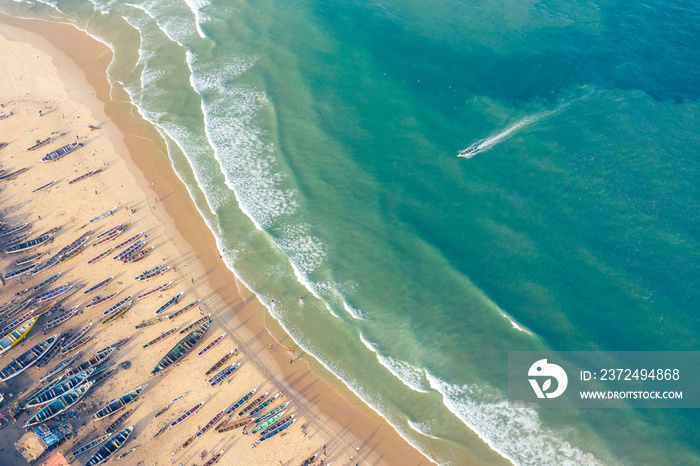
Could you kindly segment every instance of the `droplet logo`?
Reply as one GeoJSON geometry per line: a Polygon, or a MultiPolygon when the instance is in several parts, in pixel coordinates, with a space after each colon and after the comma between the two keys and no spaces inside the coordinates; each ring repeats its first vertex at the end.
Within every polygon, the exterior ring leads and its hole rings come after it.
{"type": "Polygon", "coordinates": [[[528,377],[537,377],[528,379],[534,391],[538,398],[555,398],[564,393],[568,384],[568,378],[566,372],[559,365],[548,363],[546,359],[542,359],[535,362],[530,368],[528,372],[528,377]],[[552,378],[557,381],[556,389],[549,393],[552,383],[552,378]],[[537,378],[546,378],[541,386],[540,385],[537,378]]]}

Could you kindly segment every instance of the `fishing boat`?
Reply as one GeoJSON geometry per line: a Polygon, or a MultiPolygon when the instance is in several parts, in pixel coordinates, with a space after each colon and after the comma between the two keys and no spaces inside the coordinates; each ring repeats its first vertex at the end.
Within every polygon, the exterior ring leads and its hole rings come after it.
{"type": "Polygon", "coordinates": [[[179,293],[168,301],[155,311],[155,314],[158,315],[172,306],[177,303],[182,295],[182,293],[179,293]]]}
{"type": "Polygon", "coordinates": [[[132,303],[132,300],[129,300],[112,314],[101,322],[101,326],[103,326],[112,321],[123,315],[130,307],[132,303]]]}
{"type": "Polygon", "coordinates": [[[253,420],[251,419],[243,419],[245,420],[238,421],[232,424],[228,425],[220,426],[217,430],[218,433],[223,433],[243,426],[251,422],[253,420]]]}
{"type": "Polygon", "coordinates": [[[133,425],[117,434],[97,451],[88,461],[84,466],[96,466],[105,462],[117,451],[125,444],[129,436],[132,432],[135,426],[133,425]]]}
{"type": "Polygon", "coordinates": [[[94,379],[92,379],[95,385],[96,385],[111,375],[114,371],[113,369],[109,370],[105,370],[104,372],[100,372],[94,379]]]}
{"type": "Polygon", "coordinates": [[[262,394],[252,402],[246,406],[243,410],[238,413],[238,416],[241,416],[246,413],[253,409],[261,403],[262,403],[269,393],[269,391],[262,394]]]}
{"type": "Polygon", "coordinates": [[[57,340],[57,335],[53,335],[35,346],[15,359],[1,370],[0,371],[0,382],[4,382],[18,375],[33,365],[47,352],[53,347],[57,340]]]}
{"type": "Polygon", "coordinates": [[[26,232],[18,236],[12,238],[0,244],[0,247],[4,247],[9,246],[21,241],[33,233],[31,230],[28,232],[26,232]]]}
{"type": "Polygon", "coordinates": [[[207,320],[211,320],[211,314],[207,314],[206,316],[194,322],[184,329],[180,331],[181,334],[187,332],[196,327],[200,325],[207,320]]]}
{"type": "Polygon", "coordinates": [[[215,364],[205,373],[205,375],[209,375],[214,372],[222,366],[234,353],[234,351],[231,351],[225,355],[215,364]]]}
{"type": "Polygon", "coordinates": [[[144,281],[148,280],[169,270],[172,267],[163,265],[159,265],[145,272],[134,278],[139,281],[144,281]]]}
{"type": "Polygon", "coordinates": [[[75,341],[65,348],[61,350],[61,355],[67,354],[74,350],[90,341],[93,337],[93,335],[87,335],[80,339],[76,341],[75,341]]]}
{"type": "Polygon", "coordinates": [[[202,356],[205,354],[221,342],[226,334],[226,332],[223,333],[223,334],[216,338],[198,353],[198,356],[202,356]]]}
{"type": "Polygon", "coordinates": [[[133,295],[130,295],[120,301],[116,304],[111,307],[106,311],[103,312],[103,315],[109,315],[113,313],[119,309],[124,305],[131,300],[132,296],[133,295]]]}
{"type": "Polygon", "coordinates": [[[65,341],[71,336],[70,332],[65,332],[64,334],[60,335],[58,340],[56,344],[37,361],[36,365],[37,369],[38,369],[48,364],[50,361],[57,353],[60,348],[60,345],[65,341]]]}
{"type": "Polygon", "coordinates": [[[277,421],[283,416],[285,411],[282,412],[271,417],[269,419],[253,429],[250,433],[254,434],[265,429],[273,424],[277,421]]]}
{"type": "Polygon", "coordinates": [[[29,250],[42,245],[48,241],[53,237],[53,234],[49,234],[47,233],[31,240],[17,244],[8,248],[3,251],[6,253],[17,253],[29,250]]]}
{"type": "Polygon", "coordinates": [[[149,347],[153,345],[158,342],[163,340],[175,333],[179,328],[179,326],[165,332],[156,338],[152,340],[143,346],[144,349],[149,347]]]}
{"type": "Polygon", "coordinates": [[[236,371],[240,365],[240,363],[236,363],[228,366],[222,370],[209,380],[210,386],[214,386],[222,382],[232,375],[236,371]]]}
{"type": "Polygon", "coordinates": [[[30,288],[28,288],[16,294],[15,296],[20,296],[28,293],[32,293],[38,291],[43,288],[47,286],[57,280],[61,274],[60,272],[53,276],[40,283],[40,284],[30,288]]]}
{"type": "Polygon", "coordinates": [[[107,427],[106,432],[106,433],[110,433],[116,431],[119,426],[125,421],[129,418],[129,416],[136,410],[133,408],[123,414],[109,426],[107,427]]]}
{"type": "Polygon", "coordinates": [[[50,137],[43,140],[37,140],[35,145],[34,145],[26,150],[28,151],[32,151],[37,149],[52,142],[53,138],[54,137],[50,137]]]}
{"type": "Polygon", "coordinates": [[[201,325],[186,336],[175,345],[159,362],[151,372],[153,375],[163,370],[184,358],[189,351],[201,340],[207,331],[211,323],[211,317],[207,315],[207,318],[201,325]]]}
{"type": "Polygon", "coordinates": [[[139,239],[144,233],[145,232],[140,232],[129,238],[115,247],[115,249],[119,249],[139,239]]]}
{"type": "Polygon", "coordinates": [[[106,361],[111,355],[115,348],[109,347],[98,352],[92,357],[86,361],[83,362],[74,368],[67,372],[66,377],[73,375],[87,369],[98,366],[106,361]]]}
{"type": "Polygon", "coordinates": [[[34,193],[48,188],[54,185],[58,180],[54,180],[50,182],[33,190],[32,193],[34,193]]]}
{"type": "Polygon", "coordinates": [[[124,229],[120,229],[113,233],[108,236],[105,237],[100,240],[92,245],[94,247],[105,243],[114,240],[124,232],[124,229]]]}
{"type": "Polygon", "coordinates": [[[84,294],[89,294],[105,286],[112,281],[114,277],[110,277],[102,281],[85,291],[84,290],[84,294]]]}
{"type": "Polygon", "coordinates": [[[458,153],[458,157],[462,157],[467,158],[471,157],[475,152],[479,150],[480,146],[481,143],[476,143],[463,150],[458,153]]]}
{"type": "Polygon", "coordinates": [[[124,345],[131,337],[130,335],[122,339],[111,345],[112,348],[117,349],[124,345]]]}
{"type": "Polygon", "coordinates": [[[235,403],[234,404],[226,413],[226,415],[230,416],[233,412],[254,395],[257,390],[257,388],[251,391],[245,395],[235,403]]]}
{"type": "Polygon", "coordinates": [[[38,317],[30,317],[28,320],[4,336],[0,341],[0,354],[4,353],[19,343],[31,330],[37,321],[38,317]]]}
{"type": "Polygon", "coordinates": [[[201,299],[200,299],[191,303],[167,317],[168,319],[172,319],[180,315],[196,306],[201,303],[201,299]]]}
{"type": "Polygon", "coordinates": [[[73,285],[69,283],[59,287],[45,292],[39,295],[35,299],[35,301],[40,302],[44,302],[50,300],[63,294],[69,290],[73,285]]]}
{"type": "Polygon", "coordinates": [[[279,420],[261,431],[260,430],[260,435],[263,436],[270,433],[278,428],[294,419],[295,415],[293,414],[286,417],[281,420],[279,420]]]}
{"type": "Polygon", "coordinates": [[[68,340],[62,345],[62,348],[66,348],[86,334],[92,325],[92,322],[90,322],[87,324],[82,328],[72,337],[68,340]]]}
{"type": "Polygon", "coordinates": [[[122,259],[122,262],[127,263],[134,263],[144,259],[154,250],[153,246],[147,248],[136,251],[129,254],[122,259]]]}
{"type": "Polygon", "coordinates": [[[86,173],[70,181],[69,180],[69,184],[72,184],[82,180],[90,177],[103,171],[102,169],[96,169],[98,170],[93,170],[86,173]]]}
{"type": "Polygon", "coordinates": [[[121,229],[123,229],[131,223],[127,224],[120,223],[112,228],[96,236],[96,240],[110,235],[121,229]]]}
{"type": "Polygon", "coordinates": [[[270,438],[276,435],[284,430],[290,426],[295,422],[296,422],[296,419],[291,419],[291,420],[277,428],[271,432],[265,435],[262,435],[260,439],[259,439],[261,442],[270,438]]]}
{"type": "Polygon", "coordinates": [[[63,394],[47,405],[38,412],[27,421],[24,426],[25,428],[45,422],[61,414],[69,409],[79,401],[87,392],[91,386],[93,382],[87,382],[76,387],[63,394]]]}
{"type": "Polygon", "coordinates": [[[196,438],[195,436],[192,436],[183,444],[181,448],[183,449],[190,445],[196,438]]]}
{"type": "Polygon", "coordinates": [[[172,286],[173,286],[174,281],[170,281],[168,282],[163,284],[142,294],[137,296],[138,299],[141,299],[151,295],[159,291],[163,291],[170,288],[172,286]]]}
{"type": "Polygon", "coordinates": [[[113,260],[120,260],[125,264],[131,256],[141,250],[147,243],[147,241],[138,240],[133,244],[113,258],[113,260]]]}
{"type": "Polygon", "coordinates": [[[19,266],[20,265],[26,264],[35,260],[45,254],[45,251],[37,253],[26,257],[22,259],[19,259],[15,260],[15,265],[19,266]]]}
{"type": "Polygon", "coordinates": [[[18,303],[9,309],[5,311],[5,312],[0,319],[0,323],[1,322],[9,321],[17,316],[33,302],[33,298],[29,297],[22,300],[18,300],[17,299],[18,303]]]}
{"type": "Polygon", "coordinates": [[[29,408],[41,406],[48,404],[78,386],[88,381],[88,377],[94,371],[90,368],[89,370],[81,372],[59,383],[50,389],[43,392],[29,400],[25,406],[29,408]]]}
{"type": "Polygon", "coordinates": [[[255,424],[259,424],[280,413],[285,411],[290,402],[289,401],[287,402],[282,404],[276,407],[267,413],[257,418],[254,422],[255,424]]]}
{"type": "Polygon", "coordinates": [[[167,319],[167,317],[165,316],[161,316],[143,321],[139,324],[134,327],[137,329],[144,328],[155,324],[167,319]]]}
{"type": "Polygon", "coordinates": [[[210,460],[206,462],[203,466],[211,466],[218,462],[221,457],[223,453],[223,449],[222,451],[213,456],[210,460]]]}
{"type": "Polygon", "coordinates": [[[169,429],[181,423],[197,412],[204,404],[205,402],[204,400],[188,410],[179,417],[169,425],[169,429]]]}
{"type": "Polygon", "coordinates": [[[108,216],[113,214],[117,210],[119,206],[115,206],[115,207],[105,212],[90,220],[89,223],[92,223],[100,220],[108,216]]]}
{"type": "Polygon", "coordinates": [[[95,263],[96,262],[102,259],[111,253],[115,248],[113,247],[114,248],[110,248],[92,259],[87,262],[89,264],[95,263]]]}
{"type": "Polygon", "coordinates": [[[195,437],[199,437],[205,433],[218,422],[218,421],[224,414],[225,410],[222,410],[213,418],[202,428],[195,434],[195,437]]]}
{"type": "Polygon", "coordinates": [[[47,374],[40,378],[40,382],[43,382],[48,379],[64,370],[77,359],[80,357],[80,351],[74,355],[68,358],[56,366],[49,372],[47,374]]]}
{"type": "Polygon", "coordinates": [[[52,152],[48,153],[40,159],[40,162],[45,162],[56,161],[76,149],[77,147],[82,146],[77,140],[64,146],[52,152]]]}
{"type": "Polygon", "coordinates": [[[0,231],[0,237],[3,237],[11,235],[17,233],[21,232],[31,227],[31,223],[27,222],[26,222],[12,228],[8,230],[2,231],[0,231]]]}
{"type": "Polygon", "coordinates": [[[30,168],[26,167],[19,170],[0,176],[0,180],[8,180],[8,181],[13,179],[20,175],[29,170],[29,169],[30,168]]]}
{"type": "Polygon", "coordinates": [[[154,418],[157,418],[168,410],[171,404],[187,395],[189,393],[187,392],[183,393],[183,394],[176,397],[167,405],[159,411],[154,415],[154,418]]]}
{"type": "Polygon", "coordinates": [[[155,439],[167,430],[169,426],[166,424],[154,435],[153,439],[155,439]]]}
{"type": "Polygon", "coordinates": [[[62,374],[53,379],[49,382],[40,387],[36,390],[30,395],[26,397],[27,401],[31,400],[36,397],[40,395],[46,391],[51,389],[61,382],[64,378],[62,374]]]}
{"type": "Polygon", "coordinates": [[[98,420],[115,413],[123,408],[128,404],[136,400],[139,395],[146,386],[146,385],[137,388],[116,399],[113,400],[100,410],[92,416],[94,420],[98,420]]]}
{"type": "Polygon", "coordinates": [[[36,264],[34,264],[4,274],[4,278],[7,279],[23,275],[23,274],[31,272],[36,266],[36,264]]]}
{"type": "Polygon", "coordinates": [[[134,447],[117,457],[117,460],[120,460],[125,458],[138,449],[138,447],[134,447]]]}
{"type": "Polygon", "coordinates": [[[94,448],[106,440],[110,438],[112,434],[110,433],[101,436],[84,445],[76,450],[72,452],[73,456],[76,457],[83,453],[84,453],[94,448]]]}
{"type": "Polygon", "coordinates": [[[118,295],[122,290],[113,293],[107,296],[103,297],[96,297],[89,303],[84,307],[87,309],[93,307],[108,301],[112,299],[118,295]]]}
{"type": "Polygon", "coordinates": [[[282,393],[280,392],[279,392],[258,405],[255,409],[251,410],[248,414],[250,416],[254,416],[265,409],[268,406],[275,402],[276,399],[280,397],[282,393]]]}
{"type": "MultiPolygon", "coordinates": [[[[21,316],[10,322],[0,329],[0,335],[5,335],[13,330],[20,325],[26,321],[30,319],[34,311],[35,310],[30,310],[21,316]]],[[[0,354],[2,354],[1,350],[0,354]]]]}

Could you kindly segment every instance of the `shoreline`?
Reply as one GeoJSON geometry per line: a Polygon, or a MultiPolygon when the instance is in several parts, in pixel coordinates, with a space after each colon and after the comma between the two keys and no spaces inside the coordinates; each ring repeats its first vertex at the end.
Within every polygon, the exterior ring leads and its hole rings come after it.
{"type": "Polygon", "coordinates": [[[122,136],[129,171],[144,192],[155,192],[151,198],[162,200],[156,206],[146,205],[158,218],[168,241],[174,242],[181,257],[188,257],[186,265],[199,288],[206,282],[207,291],[203,294],[209,310],[215,307],[219,312],[214,325],[218,328],[205,336],[207,342],[223,330],[235,335],[236,345],[249,355],[259,371],[267,372],[267,377],[300,400],[298,409],[308,422],[320,430],[343,431],[343,440],[331,439],[345,444],[328,447],[347,452],[357,445],[361,447],[358,459],[374,464],[431,464],[428,460],[397,434],[392,427],[347,390],[343,393],[311,371],[306,364],[286,365],[288,354],[279,344],[292,346],[290,338],[277,343],[270,334],[266,322],[270,318],[265,308],[220,260],[214,238],[196,209],[185,188],[175,174],[159,134],[135,112],[135,108],[129,101],[113,101],[110,97],[113,91],[107,79],[106,70],[111,53],[108,47],[70,25],[49,23],[38,20],[27,20],[1,16],[0,22],[39,34],[64,53],[84,72],[88,83],[94,89],[107,117],[117,127],[107,129],[113,142],[122,153],[118,137],[122,136]],[[157,153],[158,157],[139,157],[139,155],[157,153]],[[274,351],[269,350],[270,343],[276,347],[274,351]]]}

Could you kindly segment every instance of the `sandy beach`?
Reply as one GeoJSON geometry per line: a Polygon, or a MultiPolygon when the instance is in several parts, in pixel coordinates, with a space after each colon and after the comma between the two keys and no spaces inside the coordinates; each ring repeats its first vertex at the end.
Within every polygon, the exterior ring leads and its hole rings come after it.
{"type": "MultiPolygon", "coordinates": [[[[115,371],[86,395],[80,417],[72,421],[77,435],[57,449],[73,464],[82,464],[91,456],[88,452],[73,460],[71,451],[98,436],[121,414],[94,422],[90,416],[112,400],[137,387],[145,386],[123,427],[134,424],[136,429],[121,452],[137,447],[126,463],[135,465],[204,464],[215,452],[224,451],[219,464],[298,464],[317,452],[325,463],[414,465],[431,463],[350,392],[314,374],[290,339],[275,339],[267,329],[276,325],[265,309],[222,263],[213,238],[171,167],[163,143],[157,132],[140,118],[124,94],[110,89],[105,70],[112,56],[109,48],[70,26],[0,17],[0,113],[12,114],[0,121],[0,141],[10,143],[0,151],[0,168],[10,172],[29,167],[25,173],[0,185],[0,218],[10,226],[31,222],[32,237],[53,228],[60,228],[50,244],[37,249],[47,258],[93,228],[87,247],[76,256],[38,274],[8,279],[1,291],[1,305],[10,302],[15,294],[61,271],[56,287],[70,282],[84,287],[63,302],[64,309],[79,305],[81,313],[43,336],[41,328],[54,315],[43,315],[27,338],[0,358],[0,367],[52,334],[78,330],[92,321],[91,340],[81,347],[83,359],[124,338],[130,339],[111,356],[115,371]],[[259,392],[282,393],[278,403],[290,401],[288,414],[294,413],[299,420],[281,434],[254,447],[255,435],[241,435],[241,428],[220,434],[212,429],[183,450],[182,444],[216,415],[254,388],[259,392]],[[183,336],[177,332],[145,349],[144,345],[175,326],[181,330],[209,313],[214,322],[189,356],[156,376],[150,374],[158,362],[183,336]],[[116,252],[90,265],[86,262],[141,231],[153,250],[143,261],[127,264],[112,259],[116,252]],[[135,301],[123,317],[100,327],[104,311],[129,295],[136,296],[170,280],[174,287],[135,301]],[[225,382],[211,388],[204,373],[222,357],[234,349],[238,352],[226,364],[240,362],[240,368],[225,382]],[[199,299],[202,303],[175,318],[137,330],[134,326],[155,316],[154,311],[181,292],[179,302],[162,313],[168,315],[199,299]],[[188,409],[206,399],[196,415],[153,440],[154,434],[188,409]],[[42,155],[77,140],[82,145],[56,162],[40,163],[42,155]],[[129,226],[112,241],[93,247],[97,236],[122,223],[129,226]],[[134,279],[139,274],[160,265],[172,267],[166,272],[143,283],[134,279]],[[117,291],[115,298],[85,310],[92,295],[107,296],[117,291]],[[115,277],[107,286],[88,296],[82,292],[109,277],[115,277]],[[217,337],[225,333],[221,342],[200,358],[197,353],[217,337]],[[51,143],[35,151],[27,151],[36,141],[52,137],[51,143]],[[181,394],[188,393],[156,419],[154,415],[181,394]],[[69,185],[71,180],[98,168],[101,172],[69,185]],[[89,221],[116,207],[114,212],[97,221],[89,221]],[[55,180],[51,187],[31,192],[55,180]]],[[[42,369],[32,368],[0,386],[0,392],[16,400],[39,386],[39,378],[70,354],[56,356],[42,369]]],[[[29,416],[26,411],[2,430],[0,464],[26,464],[13,445],[24,433],[22,426],[29,416]]],[[[3,254],[0,258],[0,272],[15,270],[14,261],[29,254],[3,254]]],[[[463,464],[480,461],[476,458],[465,458],[463,464]]]]}

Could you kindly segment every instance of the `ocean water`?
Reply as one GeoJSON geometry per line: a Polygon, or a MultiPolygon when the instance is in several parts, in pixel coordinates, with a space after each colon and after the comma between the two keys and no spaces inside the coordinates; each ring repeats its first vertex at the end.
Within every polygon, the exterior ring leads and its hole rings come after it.
{"type": "Polygon", "coordinates": [[[695,2],[666,0],[646,2],[448,1],[180,0],[0,0],[0,10],[9,14],[72,23],[109,45],[116,54],[108,72],[113,86],[125,89],[141,114],[165,136],[172,164],[213,233],[227,262],[317,366],[324,366],[429,458],[440,464],[463,464],[467,451],[484,460],[501,456],[516,464],[700,464],[700,415],[694,410],[542,410],[510,408],[506,401],[508,350],[697,350],[700,343],[700,217],[700,8],[695,2]],[[469,158],[458,158],[457,152],[478,142],[480,149],[469,158]]]}

